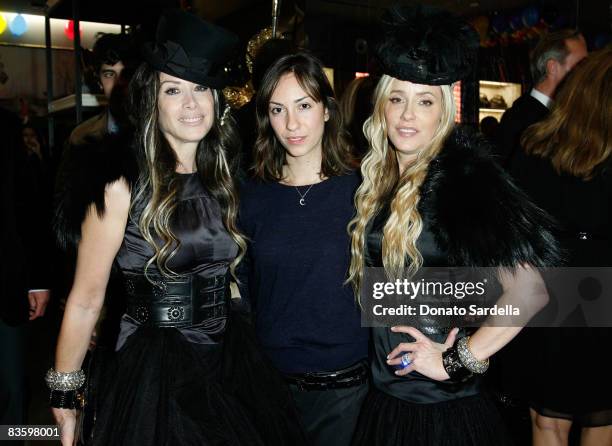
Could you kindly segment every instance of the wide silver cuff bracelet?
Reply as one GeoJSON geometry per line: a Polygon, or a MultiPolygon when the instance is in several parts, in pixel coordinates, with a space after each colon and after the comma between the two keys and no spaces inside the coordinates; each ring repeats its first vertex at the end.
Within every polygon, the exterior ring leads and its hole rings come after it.
{"type": "Polygon", "coordinates": [[[58,372],[51,368],[46,374],[45,381],[50,390],[71,391],[76,390],[82,387],[86,379],[84,371],[80,370],[66,373],[58,372]]]}
{"type": "Polygon", "coordinates": [[[469,335],[458,340],[456,346],[459,358],[462,364],[469,370],[474,373],[479,374],[484,374],[487,370],[489,366],[489,360],[480,361],[474,357],[468,346],[469,335]]]}

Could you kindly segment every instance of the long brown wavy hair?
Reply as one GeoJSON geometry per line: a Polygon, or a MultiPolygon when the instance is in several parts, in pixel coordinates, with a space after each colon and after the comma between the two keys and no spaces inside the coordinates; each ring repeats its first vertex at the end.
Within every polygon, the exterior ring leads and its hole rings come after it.
{"type": "Polygon", "coordinates": [[[254,165],[252,169],[255,176],[268,181],[280,181],[283,177],[283,166],[286,160],[286,150],[277,139],[274,133],[269,116],[269,103],[275,89],[282,76],[288,73],[293,73],[302,89],[316,102],[321,102],[328,111],[330,117],[325,123],[322,144],[322,162],[320,175],[327,177],[345,174],[357,166],[353,157],[349,138],[344,126],[342,115],[332,88],[324,72],[321,62],[311,54],[304,52],[293,54],[282,57],[273,64],[266,73],[257,93],[256,108],[258,135],[254,149],[254,165]]]}
{"type": "MultiPolygon", "coordinates": [[[[144,238],[153,248],[154,254],[146,264],[145,274],[153,263],[162,275],[169,277],[177,275],[168,267],[168,263],[181,246],[171,228],[171,223],[176,208],[179,184],[177,170],[178,158],[159,128],[157,104],[160,87],[159,73],[144,62],[138,69],[131,80],[129,101],[131,114],[134,118],[136,140],[139,168],[139,177],[135,187],[132,202],[132,211],[137,203],[144,206],[138,221],[138,226],[144,238]]],[[[219,202],[225,227],[239,248],[239,254],[230,267],[232,274],[247,248],[245,239],[236,226],[238,199],[234,181],[238,167],[238,156],[240,144],[232,117],[227,115],[222,126],[220,119],[225,106],[223,95],[220,91],[212,90],[215,107],[215,117],[213,125],[208,133],[200,142],[196,151],[196,167],[202,181],[209,192],[219,202]]]]}
{"type": "Polygon", "coordinates": [[[426,176],[430,161],[439,153],[445,140],[454,127],[455,106],[453,98],[452,85],[441,85],[442,99],[442,114],[439,125],[429,145],[419,152],[417,159],[400,174],[396,153],[388,138],[387,123],[385,117],[385,106],[388,102],[394,78],[384,75],[379,82],[374,93],[375,103],[373,112],[364,125],[364,132],[370,144],[369,150],[362,162],[361,169],[363,180],[355,195],[356,215],[349,224],[348,229],[351,236],[351,251],[352,255],[348,278],[358,297],[363,278],[364,264],[365,233],[368,223],[382,207],[385,201],[390,200],[390,214],[383,230],[382,251],[383,265],[389,278],[399,278],[406,266],[410,275],[422,265],[422,257],[416,246],[416,242],[422,230],[422,220],[417,208],[420,198],[419,189],[426,176]]]}
{"type": "Polygon", "coordinates": [[[527,153],[549,159],[558,173],[564,173],[587,180],[591,178],[596,168],[609,159],[612,152],[612,131],[610,127],[612,120],[612,45],[591,54],[577,65],[567,76],[556,96],[552,112],[546,119],[528,128],[521,137],[521,143],[527,153]]]}

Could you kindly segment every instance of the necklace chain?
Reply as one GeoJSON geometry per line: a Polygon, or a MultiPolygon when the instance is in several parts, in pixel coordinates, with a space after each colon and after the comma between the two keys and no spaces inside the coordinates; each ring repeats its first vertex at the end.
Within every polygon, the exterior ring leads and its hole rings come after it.
{"type": "MultiPolygon", "coordinates": [[[[302,193],[296,185],[293,186],[300,197],[299,202],[300,206],[305,206],[305,198],[311,189],[316,183],[314,183],[310,185],[306,191],[307,192],[302,193]]],[[[291,174],[295,177],[295,176],[288,164],[287,166],[291,174]]]]}
{"type": "Polygon", "coordinates": [[[300,197],[299,203],[302,207],[303,206],[307,203],[305,203],[305,198],[308,193],[314,185],[315,184],[311,184],[308,188],[305,193],[302,194],[297,186],[294,186],[295,190],[296,190],[300,197]]]}

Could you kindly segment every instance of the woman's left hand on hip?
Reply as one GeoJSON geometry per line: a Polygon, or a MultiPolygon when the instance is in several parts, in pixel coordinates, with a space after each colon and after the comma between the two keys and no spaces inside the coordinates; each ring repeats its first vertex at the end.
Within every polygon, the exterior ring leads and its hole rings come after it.
{"type": "Polygon", "coordinates": [[[450,379],[442,364],[442,353],[453,345],[457,334],[459,330],[455,328],[451,330],[443,344],[434,342],[416,328],[407,326],[396,326],[391,328],[392,331],[398,333],[406,333],[414,338],[416,342],[404,342],[399,344],[391,351],[387,357],[387,364],[390,366],[397,366],[402,364],[402,356],[409,355],[403,359],[405,364],[409,359],[409,365],[395,372],[399,376],[404,376],[415,371],[431,379],[442,381],[450,379]]]}

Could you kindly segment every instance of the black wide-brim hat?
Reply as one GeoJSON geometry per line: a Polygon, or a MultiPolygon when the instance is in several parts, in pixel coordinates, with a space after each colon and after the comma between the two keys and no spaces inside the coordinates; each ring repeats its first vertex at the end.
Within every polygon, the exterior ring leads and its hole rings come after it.
{"type": "Polygon", "coordinates": [[[385,11],[381,19],[384,37],[377,47],[376,52],[384,73],[398,79],[426,85],[448,85],[467,77],[475,67],[479,42],[479,36],[469,24],[460,18],[446,11],[424,5],[412,6],[396,5],[385,11]]]}
{"type": "Polygon", "coordinates": [[[238,42],[238,37],[229,31],[205,21],[190,13],[178,9],[164,12],[157,25],[155,41],[146,43],[143,48],[143,58],[155,69],[173,76],[198,84],[217,89],[226,88],[230,79],[226,72],[226,64],[234,57],[238,42]]]}

